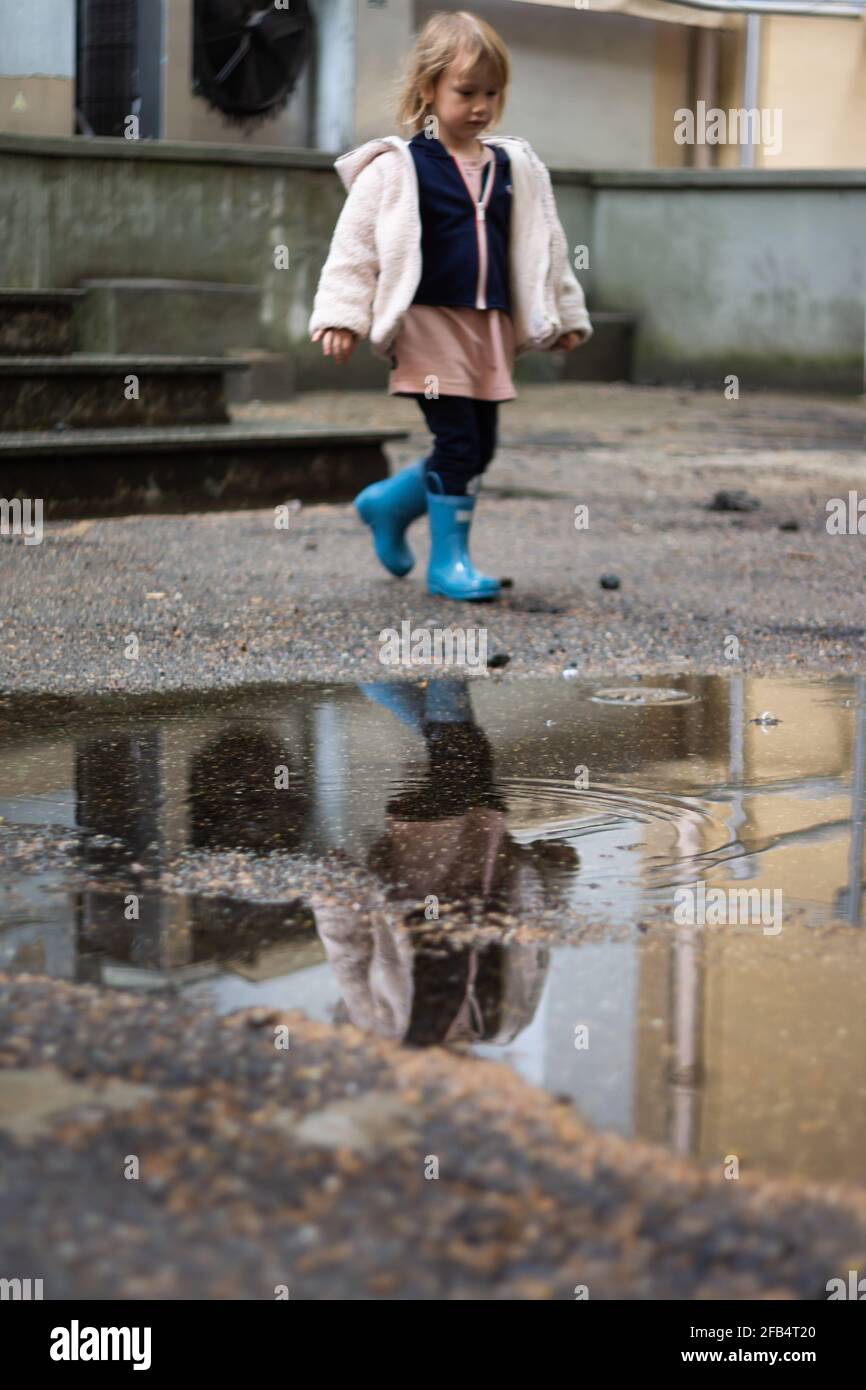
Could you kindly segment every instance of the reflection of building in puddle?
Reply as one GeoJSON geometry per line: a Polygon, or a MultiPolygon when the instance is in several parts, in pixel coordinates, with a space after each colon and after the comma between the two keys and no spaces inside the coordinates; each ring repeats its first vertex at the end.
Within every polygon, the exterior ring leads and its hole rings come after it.
{"type": "Polygon", "coordinates": [[[633,1132],[720,1168],[726,1155],[737,1155],[744,1171],[798,1172],[820,1179],[844,1177],[862,1183],[866,1117],[866,1021],[862,1008],[864,966],[862,937],[856,932],[836,932],[830,942],[801,925],[774,939],[746,929],[686,928],[642,945],[639,1007],[636,1019],[633,1132]]]}
{"type": "Polygon", "coordinates": [[[852,923],[860,923],[864,893],[864,858],[866,834],[866,679],[861,678],[856,682],[857,702],[856,706],[851,801],[851,829],[849,845],[847,883],[837,893],[835,904],[838,914],[852,923]]]}
{"type": "Polygon", "coordinates": [[[220,960],[259,961],[270,936],[291,921],[294,904],[259,904],[163,894],[147,885],[179,848],[265,852],[296,850],[304,842],[310,798],[302,757],[297,754],[297,739],[305,752],[304,731],[247,722],[235,725],[202,724],[176,739],[172,728],[151,734],[82,739],[77,745],[76,780],[79,825],[88,832],[82,844],[83,867],[98,880],[116,882],[114,892],[97,887],[77,895],[78,940],[87,964],[81,974],[115,985],[181,983],[211,975],[220,960]]]}
{"type": "Polygon", "coordinates": [[[786,901],[807,903],[826,916],[835,913],[857,922],[863,875],[863,810],[866,751],[863,681],[857,682],[853,712],[840,699],[828,700],[828,686],[735,676],[715,686],[717,723],[727,737],[723,759],[698,739],[688,758],[649,756],[643,770],[653,783],[663,782],[672,793],[698,790],[703,802],[726,827],[727,847],[719,854],[713,844],[714,818],[703,817],[700,854],[691,879],[711,874],[714,882],[747,881],[756,888],[782,888],[786,901]],[[757,714],[769,709],[780,722],[767,727],[755,722],[757,714]]]}
{"type": "Polygon", "coordinates": [[[301,902],[251,903],[232,898],[140,891],[140,884],[127,883],[122,887],[95,887],[80,891],[57,890],[44,905],[36,894],[24,914],[36,920],[9,921],[0,932],[0,971],[32,971],[58,978],[125,988],[180,987],[230,971],[250,981],[266,980],[301,970],[325,959],[325,952],[313,928],[311,913],[301,902]],[[128,917],[135,900],[138,919],[128,917]]]}
{"type": "Polygon", "coordinates": [[[300,901],[270,903],[248,902],[232,898],[186,894],[165,894],[151,890],[140,895],[140,920],[126,921],[130,893],[114,889],[92,889],[74,896],[77,924],[78,978],[122,988],[179,986],[210,979],[229,971],[253,982],[304,969],[324,959],[324,952],[314,932],[310,910],[300,901]]]}
{"type": "Polygon", "coordinates": [[[776,1172],[798,1171],[817,1178],[846,1177],[862,1180],[860,1156],[866,1132],[866,1079],[860,1059],[866,1054],[866,1018],[861,1007],[864,966],[862,937],[836,932],[830,943],[807,928],[791,909],[798,902],[819,901],[829,915],[845,916],[854,925],[861,923],[866,775],[866,681],[857,681],[853,723],[834,705],[815,706],[814,691],[777,682],[731,682],[731,826],[742,844],[759,846],[761,852],[736,861],[714,881],[748,877],[751,885],[781,887],[790,916],[777,940],[756,928],[678,927],[660,947],[642,950],[638,1054],[642,1059],[635,1078],[635,1132],[717,1165],[732,1154],[745,1164],[776,1172]],[[768,737],[744,716],[750,708],[770,709],[783,722],[768,737]],[[661,1053],[653,1032],[661,1017],[667,1021],[667,1046],[661,1053]]]}

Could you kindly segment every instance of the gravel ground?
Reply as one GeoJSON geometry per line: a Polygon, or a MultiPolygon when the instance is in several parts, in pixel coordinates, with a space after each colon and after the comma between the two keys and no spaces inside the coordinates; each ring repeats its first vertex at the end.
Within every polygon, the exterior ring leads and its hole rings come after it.
{"type": "MultiPolygon", "coordinates": [[[[863,401],[765,395],[733,402],[716,393],[616,386],[527,387],[501,410],[501,445],[480,504],[473,540],[476,561],[515,582],[496,606],[455,604],[427,597],[422,584],[427,541],[423,521],[412,532],[420,563],[405,581],[392,580],[377,568],[365,531],[348,505],[302,507],[289,531],[276,531],[271,511],[54,523],[38,547],[7,536],[0,541],[0,689],[61,692],[212,688],[261,681],[381,678],[378,633],[408,618],[416,624],[487,626],[488,652],[509,654],[507,677],[555,672],[574,662],[585,675],[682,669],[731,671],[723,643],[732,634],[740,641],[741,670],[851,671],[864,668],[863,537],[826,533],[826,502],[862,485],[866,418],[863,401]],[[761,504],[745,514],[710,511],[706,506],[719,489],[747,489],[761,504]],[[576,505],[589,507],[589,529],[575,530],[576,505]],[[598,580],[608,572],[620,577],[619,590],[603,591],[598,580]],[[127,637],[139,639],[136,659],[126,657],[127,637]]],[[[392,455],[394,466],[422,453],[427,441],[415,403],[370,393],[316,393],[282,407],[247,407],[246,417],[405,425],[418,432],[392,455]]]]}
{"type": "Polygon", "coordinates": [[[866,1260],[866,1201],[857,1194],[710,1176],[648,1146],[595,1135],[578,1121],[571,1107],[533,1089],[499,1065],[407,1048],[259,1008],[220,1021],[177,1001],[157,1001],[23,978],[3,981],[0,1017],[0,1251],[3,1269],[45,1279],[46,1298],[272,1298],[281,1284],[293,1299],[573,1299],[580,1284],[592,1299],[826,1298],[825,1282],[866,1260]],[[288,1028],[288,1049],[274,1046],[279,1027],[288,1028]]]}

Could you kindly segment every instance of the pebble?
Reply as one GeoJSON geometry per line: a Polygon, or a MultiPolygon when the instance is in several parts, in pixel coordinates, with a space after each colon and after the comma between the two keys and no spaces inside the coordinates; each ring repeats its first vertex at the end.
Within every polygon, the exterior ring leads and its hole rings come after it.
{"type": "Polygon", "coordinates": [[[712,511],[727,512],[750,512],[760,507],[760,501],[743,489],[724,489],[716,492],[711,502],[707,504],[707,509],[712,511]]]}

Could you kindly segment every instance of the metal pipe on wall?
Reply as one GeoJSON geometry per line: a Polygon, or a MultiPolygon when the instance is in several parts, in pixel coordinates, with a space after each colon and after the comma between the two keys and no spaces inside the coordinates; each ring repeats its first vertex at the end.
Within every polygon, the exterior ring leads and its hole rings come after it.
{"type": "MultiPolygon", "coordinates": [[[[761,32],[761,16],[754,14],[749,14],[746,23],[743,85],[743,107],[748,111],[757,108],[759,93],[760,54],[761,32]]],[[[750,140],[740,145],[740,168],[753,168],[755,164],[755,146],[750,140]]]]}
{"type": "Polygon", "coordinates": [[[858,19],[866,15],[866,0],[665,0],[666,3],[688,8],[742,15],[781,15],[832,18],[858,19]]]}

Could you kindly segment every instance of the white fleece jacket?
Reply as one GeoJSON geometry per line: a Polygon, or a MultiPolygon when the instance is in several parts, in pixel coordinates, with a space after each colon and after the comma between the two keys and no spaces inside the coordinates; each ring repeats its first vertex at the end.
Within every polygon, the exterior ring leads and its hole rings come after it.
{"type": "MultiPolygon", "coordinates": [[[[337,222],[319,283],[308,328],[311,335],[320,329],[346,328],[369,340],[373,353],[386,360],[422,276],[421,231],[416,170],[407,142],[395,135],[371,140],[334,161],[348,195],[337,222]]],[[[582,290],[571,269],[566,238],[557,214],[549,172],[528,143],[520,137],[487,137],[483,143],[502,146],[510,157],[513,193],[510,236],[509,281],[516,354],[551,347],[563,332],[578,331],[585,340],[593,333],[582,290]]]]}

